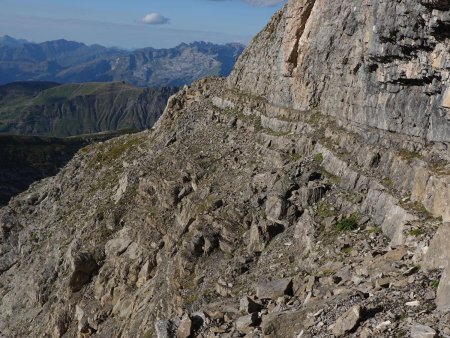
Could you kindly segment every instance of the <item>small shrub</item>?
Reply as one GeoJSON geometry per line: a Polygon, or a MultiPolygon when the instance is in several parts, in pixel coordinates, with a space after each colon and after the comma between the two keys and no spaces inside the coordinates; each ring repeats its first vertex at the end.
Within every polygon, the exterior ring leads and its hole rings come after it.
{"type": "Polygon", "coordinates": [[[407,163],[411,163],[414,159],[423,159],[423,156],[420,154],[416,152],[413,152],[409,150],[403,149],[402,148],[399,152],[399,154],[407,163]]]}
{"type": "Polygon", "coordinates": [[[427,312],[431,312],[435,310],[436,310],[437,306],[434,302],[429,302],[427,303],[426,304],[426,310],[427,312]]]}
{"type": "Polygon", "coordinates": [[[407,332],[403,331],[405,330],[401,330],[396,333],[395,338],[402,338],[407,336],[407,332]]]}
{"type": "Polygon", "coordinates": [[[380,234],[382,233],[382,229],[381,226],[376,226],[368,228],[367,227],[367,232],[376,234],[380,234]]]}
{"type": "Polygon", "coordinates": [[[261,119],[260,117],[256,117],[254,123],[255,132],[259,132],[263,129],[261,119]]]}
{"type": "Polygon", "coordinates": [[[341,182],[341,178],[340,177],[333,174],[325,170],[322,170],[323,173],[325,177],[329,183],[337,185],[338,184],[341,182]]]}
{"type": "Polygon", "coordinates": [[[394,187],[394,183],[392,179],[388,177],[384,177],[382,180],[382,184],[387,187],[391,188],[394,187]]]}
{"type": "Polygon", "coordinates": [[[143,337],[144,338],[151,338],[155,337],[155,332],[153,328],[152,328],[146,332],[145,333],[143,337]]]}
{"type": "Polygon", "coordinates": [[[436,279],[436,280],[431,281],[431,284],[430,284],[433,289],[437,289],[439,286],[440,281],[436,279]]]}
{"type": "Polygon", "coordinates": [[[285,136],[289,134],[289,132],[283,131],[275,131],[269,128],[265,128],[267,129],[263,129],[264,132],[269,135],[277,137],[281,137],[285,136]]]}
{"type": "Polygon", "coordinates": [[[314,156],[314,160],[315,162],[320,164],[322,163],[324,159],[322,154],[320,153],[319,153],[314,156]]]}
{"type": "Polygon", "coordinates": [[[409,235],[416,237],[417,237],[425,233],[425,231],[424,230],[419,228],[414,228],[416,229],[412,229],[409,231],[409,235]]]}
{"type": "Polygon", "coordinates": [[[336,228],[340,231],[350,231],[355,230],[358,226],[357,219],[356,215],[350,215],[352,216],[343,219],[339,222],[337,223],[336,228]]]}
{"type": "Polygon", "coordinates": [[[308,122],[311,124],[316,126],[320,124],[322,116],[321,112],[316,111],[313,115],[312,114],[309,118],[308,122]]]}
{"type": "Polygon", "coordinates": [[[349,246],[349,247],[342,248],[341,251],[342,253],[347,255],[351,253],[352,251],[352,247],[349,246]]]}
{"type": "Polygon", "coordinates": [[[297,162],[301,160],[302,159],[301,155],[300,155],[296,153],[294,153],[293,155],[292,153],[291,159],[292,161],[297,162]]]}
{"type": "Polygon", "coordinates": [[[408,314],[406,313],[401,313],[401,314],[398,319],[403,322],[407,320],[408,316],[408,314]]]}
{"type": "Polygon", "coordinates": [[[450,175],[450,162],[446,160],[442,159],[432,159],[430,164],[429,162],[429,165],[430,169],[436,173],[442,175],[450,175]]]}
{"type": "Polygon", "coordinates": [[[325,269],[322,273],[323,276],[326,277],[332,276],[334,273],[334,271],[330,269],[325,269]]]}
{"type": "Polygon", "coordinates": [[[411,206],[412,209],[424,215],[425,216],[430,217],[433,215],[431,215],[423,204],[419,202],[414,202],[411,206]]]}

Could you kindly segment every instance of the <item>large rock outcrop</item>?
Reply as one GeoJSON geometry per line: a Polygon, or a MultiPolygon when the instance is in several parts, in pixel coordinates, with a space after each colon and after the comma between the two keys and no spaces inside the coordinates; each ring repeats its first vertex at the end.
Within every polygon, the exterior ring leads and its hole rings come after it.
{"type": "Polygon", "coordinates": [[[289,2],[286,8],[276,14],[265,30],[256,37],[241,57],[229,80],[230,85],[246,92],[265,97],[274,104],[301,110],[316,109],[328,115],[334,116],[357,129],[377,128],[384,131],[400,133],[419,142],[439,141],[450,142],[450,112],[449,108],[450,92],[450,56],[448,48],[450,22],[448,1],[430,1],[408,0],[399,2],[386,0],[342,1],[318,0],[298,0],[289,2]]]}

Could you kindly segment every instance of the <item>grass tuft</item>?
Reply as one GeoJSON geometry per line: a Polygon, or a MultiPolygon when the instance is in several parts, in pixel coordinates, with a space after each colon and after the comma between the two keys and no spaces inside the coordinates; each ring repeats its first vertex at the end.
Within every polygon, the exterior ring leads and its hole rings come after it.
{"type": "Polygon", "coordinates": [[[354,230],[358,228],[357,217],[355,214],[343,219],[339,222],[336,225],[337,230],[345,232],[346,231],[350,231],[354,230]]]}

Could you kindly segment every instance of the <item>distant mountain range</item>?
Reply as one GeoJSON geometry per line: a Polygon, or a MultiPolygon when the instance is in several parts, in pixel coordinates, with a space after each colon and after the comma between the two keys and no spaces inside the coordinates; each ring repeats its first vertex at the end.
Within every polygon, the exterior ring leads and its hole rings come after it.
{"type": "Polygon", "coordinates": [[[122,82],[102,83],[67,84],[62,85],[52,82],[17,82],[0,86],[0,134],[31,135],[62,137],[126,129],[141,130],[151,127],[156,121],[164,110],[168,99],[178,89],[165,87],[154,89],[136,87],[122,82]]]}
{"type": "Polygon", "coordinates": [[[96,45],[86,45],[82,43],[64,40],[58,40],[39,43],[34,43],[23,40],[18,40],[8,36],[2,36],[0,40],[0,85],[16,81],[52,81],[60,83],[124,81],[139,86],[157,87],[168,86],[181,86],[206,76],[227,76],[231,71],[237,59],[244,49],[243,45],[234,43],[223,45],[201,42],[180,45],[169,49],[162,49],[146,48],[130,51],[96,45]]]}

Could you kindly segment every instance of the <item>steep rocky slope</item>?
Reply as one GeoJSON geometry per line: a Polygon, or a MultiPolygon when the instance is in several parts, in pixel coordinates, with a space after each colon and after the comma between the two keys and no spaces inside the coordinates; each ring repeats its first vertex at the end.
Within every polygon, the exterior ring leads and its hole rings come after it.
{"type": "MultiPolygon", "coordinates": [[[[337,48],[352,53],[367,46],[365,40],[345,38],[346,25],[325,26],[340,22],[353,22],[353,31],[374,32],[372,20],[346,19],[352,15],[383,20],[392,28],[391,48],[369,40],[374,53],[384,54],[401,44],[411,24],[432,47],[449,45],[445,28],[449,1],[362,2],[340,1],[290,1],[246,50],[230,79],[210,79],[198,82],[171,98],[162,117],[153,130],[121,137],[82,149],[58,175],[35,184],[0,210],[0,333],[7,337],[39,336],[150,337],[432,337],[449,335],[450,279],[448,242],[450,219],[449,123],[446,96],[448,61],[439,64],[440,77],[433,80],[437,91],[428,93],[426,111],[421,82],[399,81],[393,88],[372,76],[371,67],[349,73],[332,59],[318,57],[315,52],[332,55],[337,48]],[[286,60],[281,43],[284,39],[298,45],[286,60]],[[404,121],[403,125],[377,122],[395,114],[404,121]],[[433,123],[410,126],[417,116],[428,116],[433,123]],[[323,38],[327,48],[308,49],[323,38]],[[403,106],[413,94],[418,106],[403,106]],[[371,90],[378,100],[371,101],[367,91],[371,90]],[[415,25],[418,13],[424,19],[415,25]],[[334,99],[335,109],[327,109],[334,99]]],[[[421,62],[434,52],[434,48],[417,50],[421,62]]],[[[405,60],[398,56],[391,58],[390,67],[405,60]]]]}
{"type": "Polygon", "coordinates": [[[162,113],[169,97],[175,92],[176,88],[162,88],[156,89],[135,87],[121,82],[107,83],[91,83],[60,85],[50,82],[17,82],[0,87],[0,133],[7,134],[30,135],[41,135],[57,137],[61,137],[127,129],[143,130],[152,126],[162,113]]]}
{"type": "Polygon", "coordinates": [[[181,44],[173,48],[164,49],[146,48],[130,51],[121,50],[116,48],[108,48],[98,45],[88,46],[82,43],[63,40],[49,41],[37,44],[13,39],[7,37],[0,41],[0,84],[18,81],[32,80],[43,81],[55,81],[60,83],[125,81],[140,86],[156,87],[179,86],[191,83],[206,76],[225,76],[229,75],[238,56],[242,53],[244,46],[240,44],[232,44],[220,45],[202,42],[196,42],[188,44],[181,44]]]}

